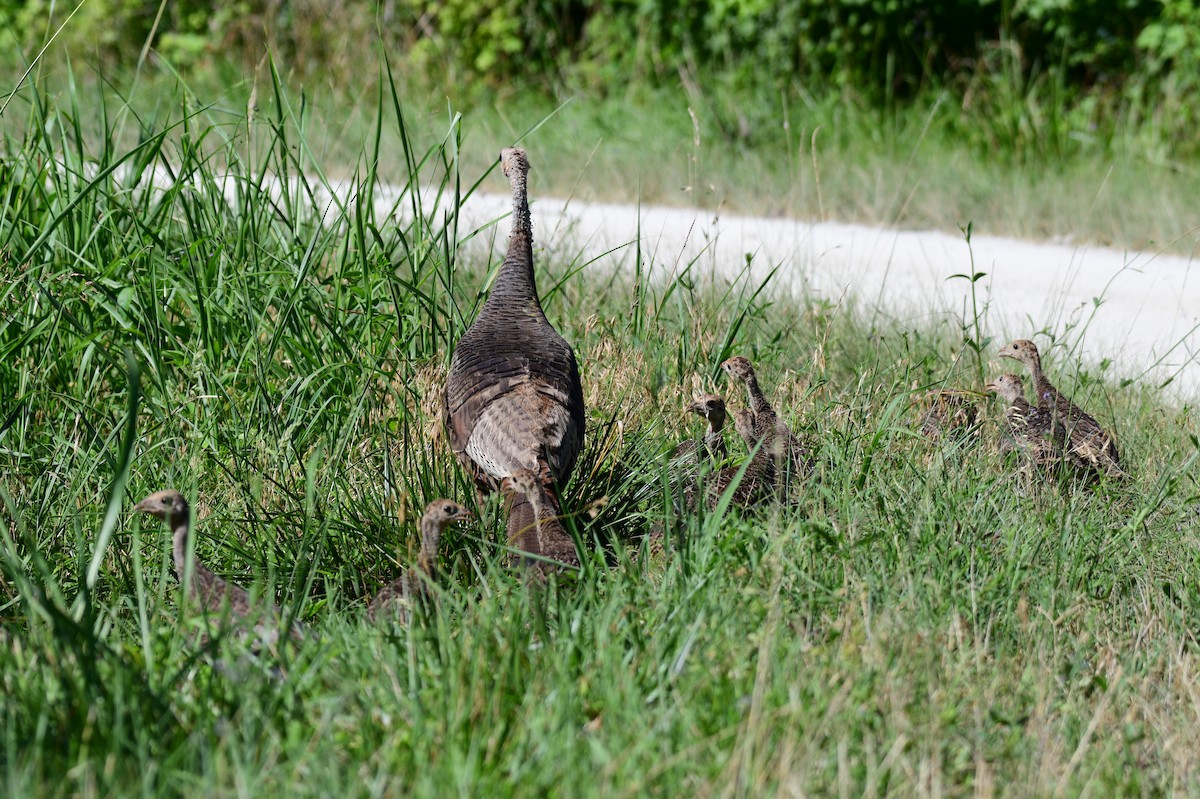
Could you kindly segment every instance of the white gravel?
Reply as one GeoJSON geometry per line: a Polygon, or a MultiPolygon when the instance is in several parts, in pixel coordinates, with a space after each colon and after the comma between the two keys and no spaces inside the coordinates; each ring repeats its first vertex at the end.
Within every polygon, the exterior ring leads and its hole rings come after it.
{"type": "MultiPolygon", "coordinates": [[[[853,297],[860,310],[878,309],[889,317],[919,324],[938,316],[970,314],[969,281],[948,277],[971,272],[971,255],[963,236],[936,232],[905,232],[847,224],[721,215],[694,209],[607,204],[539,198],[532,205],[537,245],[571,253],[578,247],[587,260],[619,247],[595,265],[632,267],[635,240],[640,234],[643,257],[666,275],[695,261],[695,268],[732,279],[744,270],[747,255],[752,256],[751,278],[763,278],[775,266],[781,267],[771,285],[776,292],[809,293],[835,301],[853,297]]],[[[1200,260],[1175,256],[1095,247],[1037,243],[973,234],[971,243],[976,271],[986,273],[977,286],[980,303],[988,305],[984,331],[993,337],[993,350],[1015,337],[1031,337],[1046,351],[1052,335],[1086,363],[1112,362],[1113,376],[1162,383],[1172,379],[1167,394],[1188,403],[1200,397],[1200,260]]],[[[507,196],[478,194],[463,207],[462,218],[469,224],[481,224],[508,211],[507,196]]],[[[1052,367],[1064,354],[1055,348],[1046,358],[1052,367]]]]}

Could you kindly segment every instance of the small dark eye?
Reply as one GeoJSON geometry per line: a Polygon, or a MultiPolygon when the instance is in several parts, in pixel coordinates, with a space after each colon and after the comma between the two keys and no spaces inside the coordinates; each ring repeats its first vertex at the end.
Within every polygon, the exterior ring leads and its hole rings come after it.
{"type": "Polygon", "coordinates": [[[453,515],[455,512],[455,507],[452,505],[446,505],[443,509],[444,513],[448,515],[453,515]]]}

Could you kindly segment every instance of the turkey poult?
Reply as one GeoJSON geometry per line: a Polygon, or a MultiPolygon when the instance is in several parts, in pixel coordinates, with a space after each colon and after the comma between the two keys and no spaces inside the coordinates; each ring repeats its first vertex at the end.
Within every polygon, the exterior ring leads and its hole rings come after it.
{"type": "Polygon", "coordinates": [[[1095,419],[1076,405],[1052,385],[1042,370],[1039,352],[1032,341],[1018,339],[999,350],[999,356],[1019,361],[1030,370],[1039,409],[1051,412],[1065,429],[1069,438],[1069,450],[1071,454],[1086,462],[1096,469],[1112,476],[1125,475],[1120,465],[1120,457],[1114,441],[1095,419]]]}
{"type": "Polygon", "coordinates": [[[710,394],[701,396],[689,405],[687,410],[706,418],[708,425],[702,438],[685,440],[675,447],[671,455],[671,473],[672,495],[682,500],[682,504],[677,510],[695,508],[698,479],[704,471],[713,471],[727,459],[727,450],[724,439],[723,429],[726,418],[726,406],[722,397],[710,394]]]}
{"type": "Polygon", "coordinates": [[[498,272],[487,301],[454,350],[447,379],[444,411],[451,447],[482,493],[495,491],[503,479],[522,469],[534,470],[552,495],[569,480],[584,441],[584,400],[578,365],[572,348],[548,321],[539,302],[534,273],[531,219],[525,186],[529,165],[524,149],[508,148],[501,152],[501,164],[513,190],[513,222],[506,257],[498,272]]]}
{"type": "Polygon", "coordinates": [[[723,362],[720,367],[732,378],[741,381],[746,386],[753,415],[753,425],[757,440],[762,441],[764,448],[770,449],[777,459],[776,467],[780,473],[787,472],[794,476],[810,473],[814,466],[810,453],[776,413],[759,386],[755,372],[749,360],[741,356],[734,356],[723,362]]]}
{"type": "Polygon", "coordinates": [[[698,440],[692,439],[686,440],[677,445],[672,454],[675,460],[699,462],[705,457],[713,464],[719,463],[728,457],[723,432],[727,412],[724,400],[720,395],[708,394],[698,398],[688,406],[687,410],[706,419],[708,425],[702,438],[698,440]]]}
{"type": "Polygon", "coordinates": [[[513,548],[539,557],[520,557],[521,564],[529,570],[534,579],[540,579],[565,567],[579,568],[580,562],[574,541],[562,525],[560,511],[554,497],[548,490],[540,474],[531,469],[520,469],[501,480],[501,489],[509,498],[508,541],[513,548]]]}
{"type": "Polygon", "coordinates": [[[1027,456],[1033,464],[1043,467],[1054,467],[1065,458],[1066,431],[1051,411],[1037,408],[1026,400],[1022,380],[1015,374],[1003,374],[987,384],[985,389],[1010,403],[1007,412],[1008,433],[1012,436],[1012,447],[1027,456]]]}
{"type": "MultiPolygon", "coordinates": [[[[740,409],[734,414],[735,429],[743,439],[751,456],[740,483],[735,487],[731,496],[731,504],[741,507],[749,507],[771,498],[775,480],[775,459],[766,442],[759,446],[761,439],[756,428],[756,415],[747,409],[740,409]]],[[[735,480],[742,467],[735,465],[722,468],[710,477],[706,485],[708,507],[713,510],[718,504],[721,497],[735,480]]]]}
{"type": "MultiPolygon", "coordinates": [[[[189,596],[198,601],[206,612],[217,617],[227,615],[235,622],[248,618],[259,619],[254,631],[259,643],[269,647],[278,641],[283,615],[279,607],[272,605],[264,609],[253,605],[249,593],[242,587],[226,581],[207,568],[198,557],[193,557],[189,573],[187,555],[191,524],[191,515],[188,503],[178,491],[168,489],[148,496],[135,506],[134,511],[154,516],[166,522],[173,531],[173,559],[178,578],[185,584],[189,596]]],[[[290,637],[297,640],[302,639],[303,627],[295,621],[287,630],[290,637]]]]}
{"type": "Polygon", "coordinates": [[[370,620],[389,618],[406,625],[411,617],[413,602],[417,596],[429,594],[429,583],[432,579],[442,534],[446,527],[456,522],[474,518],[472,513],[460,504],[448,499],[437,499],[428,504],[420,520],[421,546],[417,564],[420,574],[412,574],[407,571],[380,590],[368,607],[367,615],[370,620]]]}
{"type": "Polygon", "coordinates": [[[979,396],[977,392],[949,388],[928,390],[915,402],[922,411],[921,420],[921,429],[923,434],[930,439],[937,440],[949,435],[963,435],[976,425],[978,413],[976,401],[979,396]]]}

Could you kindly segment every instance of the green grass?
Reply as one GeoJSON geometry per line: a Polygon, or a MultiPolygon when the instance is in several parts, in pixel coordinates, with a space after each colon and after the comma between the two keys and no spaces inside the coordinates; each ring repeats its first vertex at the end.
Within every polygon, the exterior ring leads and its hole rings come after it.
{"type": "MultiPolygon", "coordinates": [[[[406,192],[401,217],[372,207],[381,180],[420,174],[451,197],[502,181],[468,165],[494,161],[467,121],[430,138],[399,123],[407,108],[387,86],[372,100],[379,127],[351,168],[358,190],[323,198],[323,166],[299,98],[271,81],[259,86],[257,122],[188,100],[136,113],[88,91],[25,95],[28,127],[8,135],[0,194],[0,771],[4,796],[251,795],[741,795],[1195,794],[1195,611],[1200,610],[1195,421],[1144,385],[1113,386],[1078,369],[1065,340],[1047,354],[1058,380],[1115,430],[1133,480],[1079,491],[1029,485],[995,457],[995,411],[979,436],[961,445],[924,442],[908,404],[914,387],[976,382],[964,330],[987,342],[987,317],[915,327],[816,298],[774,301],[769,286],[715,283],[697,268],[667,281],[649,260],[638,274],[614,273],[541,240],[538,281],[550,316],[580,354],[589,411],[588,447],[567,498],[582,536],[601,545],[576,582],[533,596],[504,565],[502,519],[486,506],[477,525],[448,534],[437,605],[409,629],[383,630],[365,624],[362,604],[415,549],[414,508],[439,495],[475,502],[440,433],[439,387],[453,344],[475,314],[499,257],[455,246],[472,232],[406,192]],[[670,505],[662,454],[685,433],[684,400],[716,379],[719,361],[732,352],[750,355],[794,424],[817,444],[820,464],[794,509],[686,520],[682,548],[651,559],[637,541],[670,505]],[[253,665],[235,676],[212,663],[235,660],[245,645],[229,637],[199,646],[194,625],[178,623],[167,532],[130,515],[131,500],[170,485],[196,499],[199,554],[214,568],[296,609],[313,632],[285,661],[281,683],[253,665]],[[154,191],[144,189],[150,170],[170,171],[154,191]],[[84,133],[94,116],[107,136],[84,133]]],[[[539,164],[553,159],[551,138],[528,142],[539,164]]]]}
{"type": "MultiPolygon", "coordinates": [[[[410,133],[422,141],[439,141],[455,112],[468,115],[460,161],[464,174],[481,175],[499,149],[521,136],[542,155],[535,166],[544,194],[586,200],[694,206],[731,212],[956,232],[970,221],[978,233],[1196,255],[1200,250],[1200,171],[1192,140],[1164,123],[1173,116],[1169,97],[1151,115],[1132,107],[1114,107],[1101,95],[1064,109],[1052,88],[982,72],[959,98],[949,92],[923,94],[911,102],[880,110],[844,90],[795,86],[784,93],[734,84],[715,78],[656,88],[635,84],[609,94],[510,89],[495,93],[475,86],[441,85],[419,76],[397,72],[398,88],[406,103],[410,133]]],[[[174,105],[182,79],[216,126],[237,126],[252,95],[261,102],[270,91],[270,64],[250,68],[219,62],[179,77],[168,69],[146,68],[135,76],[96,75],[64,65],[53,49],[30,78],[53,96],[69,94],[71,81],[105,89],[119,106],[126,104],[145,116],[174,105]]],[[[301,88],[293,102],[306,108],[305,140],[316,161],[333,176],[349,177],[363,160],[362,142],[377,135],[379,75],[364,65],[345,74],[323,71],[293,81],[301,88]]],[[[383,128],[376,169],[385,181],[402,181],[408,172],[398,128],[383,128]]],[[[19,97],[0,124],[21,130],[28,115],[19,97]]],[[[108,129],[89,114],[81,123],[92,140],[108,129]]],[[[116,144],[127,147],[137,143],[135,125],[116,144]]]]}

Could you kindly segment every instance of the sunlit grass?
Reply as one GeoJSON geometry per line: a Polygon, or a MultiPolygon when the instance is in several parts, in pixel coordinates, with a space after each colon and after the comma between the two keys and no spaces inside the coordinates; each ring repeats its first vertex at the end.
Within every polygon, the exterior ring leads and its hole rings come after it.
{"type": "MultiPolygon", "coordinates": [[[[503,190],[486,122],[418,121],[385,76],[371,109],[379,127],[347,148],[340,185],[315,143],[329,136],[282,83],[260,81],[254,121],[240,106],[163,99],[150,114],[108,106],[112,136],[86,133],[99,102],[91,91],[25,97],[28,125],[9,133],[0,192],[0,533],[0,751],[7,795],[465,795],[726,793],[748,795],[1150,793],[1195,791],[1194,619],[1200,606],[1195,421],[1147,387],[1087,381],[1088,406],[1114,427],[1133,480],[1082,491],[1029,483],[995,455],[997,412],[965,443],[929,444],[909,407],[912,391],[943,383],[979,388],[963,332],[986,342],[987,317],[916,327],[820,298],[778,299],[769,286],[713,281],[697,265],[669,278],[649,253],[630,252],[628,273],[539,240],[539,280],[549,315],[580,355],[588,407],[588,444],[566,503],[582,539],[599,544],[577,582],[532,595],[504,565],[503,520],[486,506],[477,525],[447,533],[436,605],[407,630],[367,627],[362,603],[403,565],[414,547],[416,509],[437,495],[475,502],[441,435],[440,387],[453,344],[476,312],[498,257],[487,246],[504,222],[471,235],[453,211],[471,190],[503,190]],[[681,548],[652,557],[640,539],[672,507],[662,454],[689,431],[682,410],[695,391],[716,388],[741,405],[716,367],[733,352],[752,357],[785,415],[815,444],[819,465],[793,508],[684,520],[681,548]],[[180,625],[166,532],[129,515],[130,500],[171,485],[195,499],[199,554],[211,567],[295,609],[312,630],[276,682],[266,667],[232,675],[213,664],[236,659],[246,646],[229,636],[202,647],[193,625],[180,625]],[[414,187],[418,177],[450,202],[407,190],[398,209],[377,207],[383,181],[414,187]]],[[[531,136],[535,195],[553,187],[572,131],[564,111],[531,136]]],[[[1081,385],[1067,340],[1046,353],[1063,385],[1081,385]]]]}

